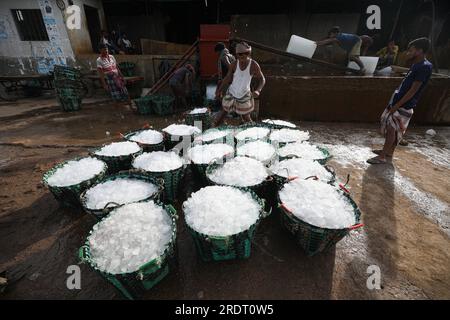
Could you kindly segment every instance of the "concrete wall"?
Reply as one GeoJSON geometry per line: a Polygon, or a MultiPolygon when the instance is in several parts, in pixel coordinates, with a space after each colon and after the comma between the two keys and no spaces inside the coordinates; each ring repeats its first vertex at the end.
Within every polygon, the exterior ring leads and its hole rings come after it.
{"type": "MultiPolygon", "coordinates": [[[[362,122],[377,122],[382,112],[386,106],[393,92],[401,82],[402,77],[348,77],[344,76],[292,77],[269,76],[260,100],[260,112],[262,116],[311,121],[362,122]]],[[[412,122],[425,124],[429,123],[446,125],[450,124],[450,78],[432,78],[429,82],[415,111],[412,122]]]]}
{"type": "MultiPolygon", "coordinates": [[[[41,9],[40,4],[44,0],[2,0],[0,3],[0,74],[5,75],[17,75],[41,73],[46,73],[51,69],[53,64],[65,64],[72,65],[74,62],[75,54],[92,52],[91,44],[86,22],[83,5],[84,4],[99,8],[100,18],[101,23],[105,26],[104,17],[101,0],[75,0],[74,4],[80,6],[81,12],[81,19],[82,25],[80,30],[69,31],[66,27],[64,14],[58,7],[55,0],[48,0],[52,10],[51,14],[47,17],[55,20],[56,30],[54,34],[50,33],[48,29],[46,30],[49,35],[50,41],[21,41],[14,19],[12,15],[11,9],[41,9]]],[[[46,17],[43,11],[44,18],[46,17]]]]}
{"type": "MultiPolygon", "coordinates": [[[[72,47],[73,51],[75,55],[93,53],[91,42],[91,40],[88,29],[84,7],[84,4],[98,9],[100,21],[101,29],[107,29],[106,24],[105,16],[101,0],[74,0],[73,3],[79,6],[81,10],[81,30],[67,30],[68,36],[70,40],[72,47]]],[[[97,38],[93,39],[94,43],[98,42],[100,38],[98,34],[97,38]]]]}

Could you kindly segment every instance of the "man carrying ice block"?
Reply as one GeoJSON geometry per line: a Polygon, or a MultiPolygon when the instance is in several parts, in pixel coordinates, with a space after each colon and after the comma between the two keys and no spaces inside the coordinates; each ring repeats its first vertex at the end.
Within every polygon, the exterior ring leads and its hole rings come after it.
{"type": "Polygon", "coordinates": [[[328,34],[328,38],[324,40],[315,43],[319,46],[336,43],[343,49],[347,52],[348,60],[353,61],[360,67],[360,73],[363,74],[365,73],[365,68],[362,62],[359,57],[360,55],[362,40],[358,35],[345,33],[341,33],[339,27],[335,26],[330,30],[328,34]]]}
{"type": "Polygon", "coordinates": [[[372,150],[377,156],[366,161],[371,164],[383,164],[387,162],[387,159],[392,159],[396,147],[401,140],[408,126],[410,120],[413,114],[413,110],[417,103],[432,74],[432,64],[427,60],[425,56],[430,46],[430,41],[426,38],[420,38],[413,41],[408,45],[407,58],[411,65],[410,69],[398,88],[391,97],[391,99],[381,117],[381,132],[385,137],[385,142],[382,150],[372,150]]]}
{"type": "Polygon", "coordinates": [[[251,58],[251,46],[244,42],[236,44],[236,53],[238,60],[233,62],[230,66],[227,74],[216,90],[216,98],[221,98],[223,94],[223,88],[229,84],[230,84],[226,93],[222,100],[222,104],[223,110],[221,110],[216,121],[215,126],[216,126],[222,123],[227,113],[235,112],[243,118],[244,122],[252,122],[251,113],[254,109],[254,98],[258,98],[265,83],[265,78],[258,63],[251,58]],[[253,77],[259,79],[257,88],[252,93],[250,85],[253,77]]]}

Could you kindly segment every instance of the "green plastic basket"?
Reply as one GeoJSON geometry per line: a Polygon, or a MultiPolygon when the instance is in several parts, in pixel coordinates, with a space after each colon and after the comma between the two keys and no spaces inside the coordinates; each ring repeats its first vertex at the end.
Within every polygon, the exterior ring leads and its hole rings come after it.
{"type": "Polygon", "coordinates": [[[178,197],[178,193],[180,186],[182,180],[185,172],[185,167],[184,165],[179,168],[173,170],[160,172],[154,172],[138,169],[146,175],[154,179],[161,179],[164,181],[164,185],[163,200],[166,202],[174,202],[178,197]]]}
{"type": "Polygon", "coordinates": [[[205,113],[195,114],[191,114],[187,113],[185,117],[186,124],[189,125],[194,126],[196,122],[201,122],[202,124],[202,130],[206,130],[210,128],[212,124],[212,120],[211,113],[209,110],[205,113]]]}
{"type": "MultiPolygon", "coordinates": [[[[316,161],[320,163],[321,165],[325,165],[332,157],[332,156],[328,150],[324,148],[317,146],[318,149],[323,153],[324,157],[321,159],[314,159],[314,161],[316,161]]],[[[298,158],[297,156],[293,155],[290,155],[286,156],[279,156],[279,161],[281,161],[293,158],[298,158]]]]}
{"type": "Polygon", "coordinates": [[[136,112],[142,115],[147,115],[154,114],[153,105],[153,101],[152,96],[146,96],[134,99],[133,100],[134,104],[136,107],[136,112]]]}
{"type": "Polygon", "coordinates": [[[153,111],[158,115],[167,115],[175,113],[175,99],[173,96],[165,95],[153,95],[149,97],[151,97],[153,111]]]}
{"type": "Polygon", "coordinates": [[[164,151],[165,142],[164,139],[159,143],[157,144],[146,144],[131,140],[131,137],[143,131],[147,130],[149,129],[141,129],[139,130],[131,131],[122,136],[125,140],[138,143],[140,145],[144,152],[163,151],[164,151]]]}
{"type": "Polygon", "coordinates": [[[104,145],[103,146],[94,150],[90,151],[90,155],[99,159],[107,163],[108,167],[108,174],[113,174],[122,171],[131,169],[131,164],[134,158],[141,154],[143,151],[141,147],[139,151],[134,153],[126,155],[120,156],[110,156],[98,155],[94,153],[101,149],[104,145]]]}
{"type": "Polygon", "coordinates": [[[120,70],[123,75],[123,76],[128,77],[134,76],[134,71],[136,64],[131,62],[120,62],[118,65],[120,70]]]}
{"type": "Polygon", "coordinates": [[[78,111],[81,110],[82,104],[82,98],[78,96],[66,96],[60,97],[62,96],[57,96],[57,99],[60,105],[61,109],[62,110],[66,112],[78,111]]]}
{"type": "MultiPolygon", "coordinates": [[[[170,217],[172,222],[172,237],[167,248],[162,255],[157,258],[142,265],[137,271],[123,274],[112,274],[101,271],[97,268],[96,264],[91,258],[90,247],[88,239],[79,250],[79,259],[81,263],[87,263],[93,269],[115,286],[126,298],[133,299],[141,297],[143,293],[152,288],[168,275],[170,271],[176,268],[176,220],[176,210],[170,205],[165,205],[155,201],[158,205],[162,206],[170,217]]],[[[91,230],[89,235],[93,232],[91,230]]]]}
{"type": "Polygon", "coordinates": [[[237,234],[226,236],[212,236],[201,233],[194,230],[186,223],[187,228],[193,239],[197,252],[203,261],[218,261],[238,259],[246,259],[250,257],[251,251],[251,243],[261,219],[267,216],[267,214],[264,210],[265,203],[251,190],[244,188],[237,188],[250,193],[255,200],[260,204],[260,214],[258,219],[249,229],[237,234]]]}
{"type": "Polygon", "coordinates": [[[304,250],[308,256],[312,256],[327,250],[333,246],[343,238],[352,230],[356,229],[364,225],[360,223],[360,218],[361,212],[356,204],[347,192],[339,190],[338,192],[342,192],[348,200],[354,209],[355,218],[356,224],[350,227],[343,229],[331,229],[316,227],[301,220],[292,214],[289,209],[282,204],[278,193],[278,199],[280,211],[280,218],[282,226],[291,234],[293,235],[297,242],[304,250]]]}
{"type": "Polygon", "coordinates": [[[84,181],[78,184],[73,185],[69,186],[61,187],[52,186],[48,184],[48,180],[57,170],[65,165],[70,161],[79,160],[84,158],[82,157],[76,157],[78,158],[71,159],[58,164],[52,168],[43,175],[43,182],[45,186],[47,186],[55,198],[61,205],[70,207],[77,208],[81,207],[80,198],[81,193],[100,180],[105,176],[107,169],[107,165],[108,164],[104,163],[104,167],[101,172],[90,179],[84,181]]]}
{"type": "MultiPolygon", "coordinates": [[[[207,164],[198,164],[191,161],[190,165],[195,176],[195,178],[199,183],[199,184],[204,186],[209,185],[213,185],[214,183],[207,178],[207,171],[209,166],[213,164],[215,159],[214,160],[207,164]]],[[[234,150],[233,152],[227,155],[222,158],[222,163],[226,162],[227,159],[232,158],[236,155],[234,150]]]]}
{"type": "MultiPolygon", "coordinates": [[[[103,177],[103,178],[96,181],[97,182],[90,187],[92,188],[99,184],[110,181],[123,178],[127,178],[135,180],[139,180],[151,183],[158,187],[158,191],[144,199],[134,202],[141,202],[150,200],[154,200],[159,201],[164,190],[164,181],[150,177],[146,174],[140,171],[136,170],[128,170],[130,171],[125,171],[112,175],[103,177]]],[[[98,220],[106,216],[113,210],[118,207],[125,205],[113,202],[107,203],[103,209],[92,209],[87,207],[86,202],[86,193],[91,188],[87,188],[81,193],[79,197],[79,201],[83,207],[84,211],[95,216],[98,220]]]]}

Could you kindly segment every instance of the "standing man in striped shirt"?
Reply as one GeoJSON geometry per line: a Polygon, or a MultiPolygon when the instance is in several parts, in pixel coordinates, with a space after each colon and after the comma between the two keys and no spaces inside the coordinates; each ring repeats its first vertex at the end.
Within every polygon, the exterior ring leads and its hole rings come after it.
{"type": "Polygon", "coordinates": [[[109,92],[113,100],[118,101],[125,101],[130,103],[130,98],[126,87],[124,78],[120,70],[114,57],[108,53],[107,45],[101,43],[99,46],[100,51],[100,55],[97,59],[97,69],[99,73],[101,83],[104,89],[109,92]]]}

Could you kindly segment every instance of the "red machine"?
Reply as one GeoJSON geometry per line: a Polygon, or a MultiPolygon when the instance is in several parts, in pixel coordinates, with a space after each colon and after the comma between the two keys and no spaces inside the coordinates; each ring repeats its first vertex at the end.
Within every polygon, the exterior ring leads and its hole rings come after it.
{"type": "Polygon", "coordinates": [[[213,75],[217,74],[217,62],[218,56],[216,52],[214,52],[214,47],[217,42],[221,42],[225,43],[225,45],[229,46],[229,39],[231,31],[230,25],[223,25],[215,24],[213,25],[200,25],[199,54],[200,52],[200,75],[202,79],[210,79],[213,75]]]}

